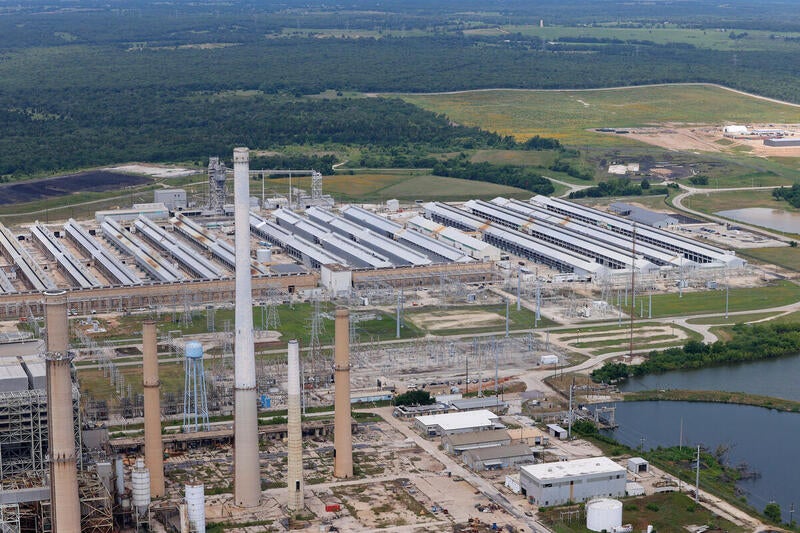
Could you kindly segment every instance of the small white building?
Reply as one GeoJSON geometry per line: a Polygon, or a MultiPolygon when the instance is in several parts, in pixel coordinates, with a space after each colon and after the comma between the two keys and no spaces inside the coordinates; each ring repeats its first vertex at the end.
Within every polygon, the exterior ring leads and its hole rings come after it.
{"type": "Polygon", "coordinates": [[[545,354],[540,356],[540,365],[556,365],[559,363],[559,359],[557,355],[553,354],[545,354]]]}
{"type": "Polygon", "coordinates": [[[626,489],[626,472],[624,468],[606,457],[597,457],[577,460],[529,465],[520,467],[520,483],[522,491],[531,503],[541,506],[561,505],[570,502],[584,502],[590,499],[600,497],[624,497],[626,489]]]}
{"type": "Polygon", "coordinates": [[[547,427],[548,433],[552,436],[557,438],[561,440],[568,438],[568,431],[560,426],[556,424],[548,424],[547,427]]]}
{"type": "Polygon", "coordinates": [[[346,295],[351,291],[352,285],[352,271],[348,268],[333,262],[332,264],[322,265],[320,271],[320,284],[334,297],[346,295]]]}
{"type": "Polygon", "coordinates": [[[387,209],[390,213],[394,213],[398,212],[400,208],[400,204],[399,200],[395,199],[391,199],[386,202],[387,209]]]}
{"type": "Polygon", "coordinates": [[[446,435],[476,431],[506,428],[499,420],[499,416],[488,410],[469,411],[420,416],[415,418],[415,425],[420,432],[427,436],[446,435]]]}
{"type": "Polygon", "coordinates": [[[741,125],[726,125],[723,130],[724,135],[748,135],[748,130],[747,126],[741,125]]]}
{"type": "Polygon", "coordinates": [[[649,470],[649,462],[641,457],[633,457],[628,459],[627,464],[627,469],[632,473],[636,474],[647,473],[649,470]]]}
{"type": "Polygon", "coordinates": [[[519,472],[514,474],[510,474],[506,475],[505,480],[505,486],[515,494],[520,494],[521,490],[520,481],[520,476],[519,472]]]}

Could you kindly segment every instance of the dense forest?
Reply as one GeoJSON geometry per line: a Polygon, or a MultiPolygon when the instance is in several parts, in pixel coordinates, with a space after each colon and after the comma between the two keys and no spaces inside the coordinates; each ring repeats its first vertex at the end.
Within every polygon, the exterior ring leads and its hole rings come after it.
{"type": "MultiPolygon", "coordinates": [[[[467,33],[469,29],[491,28],[498,24],[537,23],[542,16],[562,24],[599,24],[624,17],[632,27],[665,27],[666,22],[688,28],[716,27],[736,19],[736,41],[747,41],[747,32],[757,28],[773,31],[800,30],[800,16],[776,0],[754,5],[738,0],[723,7],[705,0],[673,6],[657,3],[620,6],[610,0],[530,3],[519,0],[501,1],[488,10],[480,0],[428,2],[355,0],[340,11],[293,0],[272,6],[250,1],[219,3],[120,1],[110,5],[92,0],[77,0],[69,8],[46,2],[13,3],[0,0],[0,174],[6,180],[39,173],[132,160],[158,162],[203,160],[210,154],[227,153],[236,143],[267,149],[293,144],[334,143],[376,147],[375,158],[362,164],[390,162],[402,166],[430,165],[422,146],[437,152],[503,144],[499,136],[449,124],[446,119],[420,111],[397,99],[311,97],[326,91],[341,95],[349,91],[372,93],[441,91],[503,87],[520,88],[581,88],[675,82],[713,82],[769,96],[800,102],[795,63],[800,44],[772,50],[717,50],[686,43],[662,43],[646,40],[567,38],[551,42],[520,32],[498,36],[467,33]],[[401,155],[380,151],[390,145],[404,147],[401,155]],[[345,35],[334,35],[318,29],[339,28],[345,35]],[[352,29],[367,32],[356,39],[347,36],[352,29]]],[[[589,180],[592,172],[564,156],[551,169],[589,180]]],[[[542,145],[538,149],[564,149],[556,142],[542,145]]]]}
{"type": "Polygon", "coordinates": [[[732,338],[728,341],[719,341],[709,344],[693,340],[688,341],[683,347],[670,348],[662,351],[651,351],[644,362],[638,365],[629,365],[622,363],[607,362],[600,368],[592,372],[591,376],[594,381],[608,383],[625,379],[630,376],[637,376],[673,370],[697,368],[747,361],[773,358],[800,352],[800,324],[768,324],[738,324],[733,327],[732,338]]]}
{"type": "Polygon", "coordinates": [[[495,165],[488,163],[471,163],[464,156],[439,162],[434,165],[432,173],[435,175],[470,180],[482,181],[524,189],[538,194],[549,195],[553,193],[555,189],[550,181],[528,168],[511,165],[495,165]]]}

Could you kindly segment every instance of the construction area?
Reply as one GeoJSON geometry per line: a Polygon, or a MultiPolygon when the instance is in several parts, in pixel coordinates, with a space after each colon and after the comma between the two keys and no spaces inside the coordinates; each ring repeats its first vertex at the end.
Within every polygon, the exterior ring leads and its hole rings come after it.
{"type": "MultiPolygon", "coordinates": [[[[195,206],[180,189],[157,190],[153,203],[99,212],[93,221],[70,220],[0,230],[0,532],[205,531],[206,524],[223,524],[226,531],[285,531],[290,529],[428,531],[547,531],[534,517],[531,497],[521,492],[521,470],[538,464],[599,456],[601,451],[562,440],[564,409],[572,421],[573,403],[538,380],[584,361],[587,343],[607,347],[626,338],[612,323],[652,317],[652,295],[759,283],[760,274],[733,252],[690,237],[676,227],[662,228],[554,198],[472,200],[459,205],[436,203],[337,206],[322,190],[322,176],[313,171],[250,170],[248,149],[236,148],[233,159],[233,200],[230,204],[229,170],[219,158],[209,160],[207,202],[195,206]],[[311,193],[291,188],[285,197],[251,198],[250,177],[286,173],[313,176],[311,193]],[[429,392],[434,404],[392,408],[396,395],[411,391],[429,392]],[[611,323],[593,330],[582,325],[604,320],[611,323]]],[[[691,337],[682,327],[641,323],[637,332],[655,341],[680,343],[691,337]]],[[[612,399],[614,388],[585,386],[586,395],[612,399]]],[[[596,422],[614,424],[612,407],[596,422]]]]}

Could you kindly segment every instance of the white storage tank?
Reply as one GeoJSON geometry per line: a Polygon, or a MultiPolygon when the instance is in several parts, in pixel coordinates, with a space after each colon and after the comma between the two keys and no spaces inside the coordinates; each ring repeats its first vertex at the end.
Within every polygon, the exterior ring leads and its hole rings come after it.
{"type": "Polygon", "coordinates": [[[388,212],[395,213],[399,211],[400,205],[399,200],[395,199],[391,199],[386,202],[388,212]]]}
{"type": "Polygon", "coordinates": [[[618,500],[603,498],[589,501],[586,506],[587,529],[597,532],[605,531],[610,532],[622,525],[622,516],[623,504],[618,500]]]}
{"type": "Polygon", "coordinates": [[[256,252],[256,257],[258,262],[263,263],[267,263],[271,262],[272,250],[269,248],[258,248],[256,252]]]}
{"type": "Polygon", "coordinates": [[[205,533],[205,515],[204,486],[201,482],[196,484],[185,484],[185,495],[189,525],[189,530],[194,533],[205,533]]]}
{"type": "Polygon", "coordinates": [[[141,516],[145,515],[149,506],[151,501],[150,492],[150,474],[142,458],[138,458],[132,471],[131,477],[132,481],[132,503],[138,514],[141,516]]]}

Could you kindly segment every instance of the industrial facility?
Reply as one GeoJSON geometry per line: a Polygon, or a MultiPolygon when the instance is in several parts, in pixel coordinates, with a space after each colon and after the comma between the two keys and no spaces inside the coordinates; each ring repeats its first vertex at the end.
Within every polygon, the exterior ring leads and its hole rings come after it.
{"type": "MultiPolygon", "coordinates": [[[[248,148],[234,149],[232,174],[219,158],[209,159],[207,200],[201,206],[181,189],[156,190],[153,203],[97,212],[94,219],[0,227],[0,316],[25,326],[3,338],[11,353],[0,359],[0,531],[56,533],[160,530],[203,533],[207,518],[221,522],[237,517],[256,523],[301,521],[309,509],[341,509],[342,493],[313,491],[310,479],[335,487],[337,480],[369,479],[364,449],[390,454],[402,469],[433,458],[406,460],[440,436],[443,449],[475,474],[519,468],[518,486],[529,502],[545,506],[625,494],[626,470],[604,457],[541,464],[548,436],[516,437],[502,419],[514,403],[502,397],[502,382],[524,365],[565,365],[569,351],[550,346],[549,333],[536,333],[546,283],[579,281],[586,294],[608,282],[647,276],[648,280],[682,279],[688,273],[745,269],[746,262],[731,252],[670,230],[674,222],[649,224],[622,205],[615,215],[555,198],[473,200],[454,205],[435,201],[402,209],[395,200],[383,205],[337,205],[322,190],[322,176],[314,171],[251,170],[248,148]],[[394,391],[419,388],[440,393],[433,405],[397,406],[393,416],[409,433],[387,424],[371,434],[352,414],[353,404],[378,404],[394,398],[394,391]],[[290,187],[286,198],[252,198],[250,178],[286,172],[313,177],[311,193],[290,187]],[[277,309],[302,304],[311,317],[301,330],[308,342],[287,337],[277,309]],[[80,391],[78,369],[92,371],[117,400],[113,406],[80,391]],[[512,331],[512,294],[520,314],[525,296],[535,303],[524,332],[512,331]],[[484,327],[481,338],[448,333],[474,321],[484,327]],[[136,330],[96,340],[111,325],[136,324],[136,330]],[[439,314],[407,316],[417,305],[438,307],[439,314]],[[370,332],[391,322],[391,340],[370,332]],[[307,416],[308,407],[332,407],[320,417],[307,416]],[[409,339],[405,327],[431,331],[409,339]],[[135,388],[124,367],[137,367],[135,388]],[[179,388],[183,394],[165,394],[164,383],[179,388]],[[448,306],[459,307],[455,318],[444,319],[448,306]],[[323,339],[326,319],[335,330],[323,339]]],[[[567,437],[563,429],[551,423],[553,442],[567,437]]],[[[561,289],[548,303],[574,298],[561,289]]],[[[437,502],[424,500],[423,508],[439,509],[437,502]]]]}

